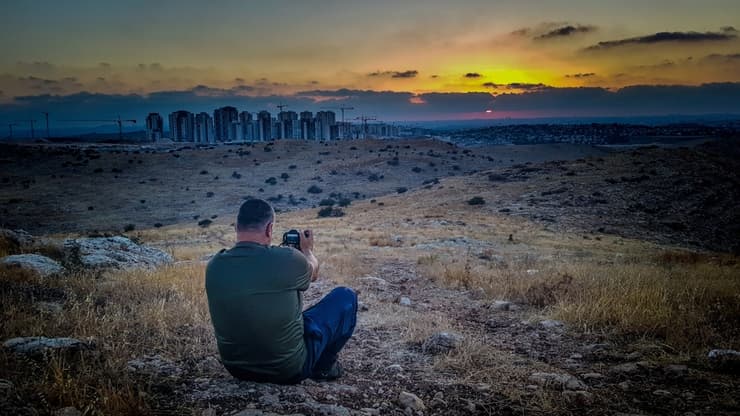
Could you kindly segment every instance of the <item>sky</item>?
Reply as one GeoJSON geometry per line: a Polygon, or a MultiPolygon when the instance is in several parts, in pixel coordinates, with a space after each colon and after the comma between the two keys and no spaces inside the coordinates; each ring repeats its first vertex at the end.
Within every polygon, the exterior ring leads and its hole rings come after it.
{"type": "Polygon", "coordinates": [[[36,1],[7,1],[0,4],[0,121],[37,118],[45,111],[53,118],[144,118],[148,112],[168,113],[180,109],[211,112],[218,105],[234,105],[243,111],[276,110],[280,102],[297,111],[353,105],[351,116],[370,115],[386,121],[450,119],[612,116],[726,113],[740,114],[740,2],[727,0],[689,1],[633,1],[609,2],[552,0],[535,2],[478,0],[268,1],[229,0],[197,1],[36,1]]]}

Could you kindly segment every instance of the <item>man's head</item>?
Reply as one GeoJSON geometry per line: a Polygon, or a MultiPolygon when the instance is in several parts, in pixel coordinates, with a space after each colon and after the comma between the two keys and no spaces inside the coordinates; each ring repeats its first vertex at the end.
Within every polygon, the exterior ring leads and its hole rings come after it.
{"type": "Polygon", "coordinates": [[[272,237],[272,231],[274,219],[274,211],[271,205],[267,202],[261,199],[252,199],[245,201],[241,206],[237,218],[236,226],[237,238],[238,241],[253,241],[265,244],[269,244],[272,237]]]}

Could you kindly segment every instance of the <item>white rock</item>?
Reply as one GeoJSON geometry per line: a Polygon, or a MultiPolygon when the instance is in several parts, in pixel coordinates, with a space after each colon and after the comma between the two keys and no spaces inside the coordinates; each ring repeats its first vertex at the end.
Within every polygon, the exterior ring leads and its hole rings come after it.
{"type": "Polygon", "coordinates": [[[43,278],[62,274],[65,270],[59,263],[54,260],[44,256],[36,254],[21,254],[17,255],[6,256],[0,260],[0,264],[12,267],[16,267],[24,270],[28,270],[37,274],[43,278]]]}
{"type": "Polygon", "coordinates": [[[404,391],[402,391],[399,396],[398,400],[403,408],[408,408],[417,411],[422,411],[426,409],[425,405],[422,399],[415,395],[415,394],[404,391]]]}
{"type": "Polygon", "coordinates": [[[463,339],[462,335],[452,332],[440,332],[432,335],[423,343],[422,348],[423,352],[434,355],[448,352],[459,347],[463,339]]]}
{"type": "Polygon", "coordinates": [[[104,268],[130,269],[141,268],[152,268],[166,264],[170,264],[174,261],[169,254],[157,249],[137,244],[124,236],[70,239],[64,241],[64,252],[68,263],[78,265],[85,268],[97,269],[104,268]]]}
{"type": "Polygon", "coordinates": [[[42,353],[46,351],[53,350],[61,351],[62,350],[79,350],[91,348],[91,345],[77,339],[71,338],[23,337],[20,337],[7,340],[3,343],[4,347],[12,350],[13,352],[32,355],[42,353]]]}
{"type": "Polygon", "coordinates": [[[493,310],[507,311],[511,310],[512,304],[511,302],[507,301],[499,300],[495,300],[497,301],[494,301],[492,305],[491,304],[493,310]]]}
{"type": "Polygon", "coordinates": [[[564,326],[564,323],[560,321],[556,320],[547,319],[539,322],[539,324],[542,328],[549,329],[556,328],[560,328],[564,326]]]}
{"type": "Polygon", "coordinates": [[[412,303],[411,299],[405,296],[401,296],[399,299],[398,303],[402,306],[411,306],[412,304],[412,303]]]}

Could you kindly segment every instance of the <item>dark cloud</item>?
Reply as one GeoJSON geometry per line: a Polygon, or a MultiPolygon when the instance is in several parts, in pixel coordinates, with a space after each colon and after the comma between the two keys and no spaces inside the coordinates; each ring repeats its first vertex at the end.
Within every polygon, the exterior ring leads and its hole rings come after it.
{"type": "Polygon", "coordinates": [[[552,88],[554,88],[545,84],[539,83],[517,83],[499,84],[491,82],[487,82],[482,84],[484,87],[491,88],[513,90],[531,91],[535,91],[552,88]]]}
{"type": "Polygon", "coordinates": [[[553,88],[518,94],[502,94],[495,98],[493,111],[518,112],[535,112],[559,116],[608,116],[687,114],[707,114],[711,113],[740,114],[740,83],[714,83],[697,86],[632,86],[613,91],[602,88],[553,88]]]}
{"type": "Polygon", "coordinates": [[[586,25],[565,25],[567,26],[562,26],[535,37],[534,40],[547,40],[568,37],[573,35],[592,32],[596,30],[596,26],[586,25]]]}
{"type": "Polygon", "coordinates": [[[596,74],[592,72],[588,73],[584,73],[566,74],[565,77],[568,78],[574,78],[578,79],[583,78],[587,78],[595,76],[596,74]]]}
{"type": "Polygon", "coordinates": [[[720,32],[659,32],[651,35],[608,41],[604,41],[583,49],[587,51],[598,51],[607,50],[624,46],[635,45],[647,45],[671,42],[682,43],[695,43],[725,41],[734,39],[738,37],[732,27],[731,30],[724,30],[720,32]]]}
{"type": "Polygon", "coordinates": [[[249,95],[251,86],[244,86],[222,89],[201,85],[190,90],[157,92],[146,95],[134,94],[95,94],[86,92],[67,95],[49,94],[15,97],[13,101],[0,104],[2,119],[24,119],[29,114],[45,111],[52,113],[55,120],[82,118],[111,119],[118,116],[140,120],[150,111],[165,115],[182,108],[193,112],[211,112],[216,108],[226,105],[232,105],[243,111],[256,112],[265,109],[274,113],[276,103],[284,103],[297,110],[318,111],[321,107],[345,105],[356,107],[358,114],[374,115],[383,120],[455,119],[483,113],[485,109],[492,108],[494,112],[516,117],[587,116],[613,116],[720,113],[740,115],[740,83],[705,84],[698,86],[632,86],[613,91],[602,88],[556,88],[535,84],[513,83],[502,86],[512,91],[494,97],[488,93],[434,93],[416,94],[405,92],[340,89],[336,90],[311,90],[284,96],[271,95],[259,96],[249,95]]]}
{"type": "Polygon", "coordinates": [[[405,71],[375,71],[367,75],[373,77],[390,76],[392,78],[413,78],[417,76],[419,72],[416,70],[407,70],[405,71]]]}
{"type": "Polygon", "coordinates": [[[464,75],[465,78],[480,78],[482,75],[478,73],[473,72],[469,72],[464,75]]]}

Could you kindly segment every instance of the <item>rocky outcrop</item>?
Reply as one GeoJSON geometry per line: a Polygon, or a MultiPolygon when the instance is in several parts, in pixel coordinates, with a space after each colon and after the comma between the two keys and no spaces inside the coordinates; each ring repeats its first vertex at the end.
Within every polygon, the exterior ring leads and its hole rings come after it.
{"type": "Polygon", "coordinates": [[[105,237],[70,239],[64,241],[64,250],[65,262],[76,267],[90,269],[104,269],[108,268],[121,269],[151,268],[172,263],[174,259],[169,254],[157,249],[138,244],[125,237],[119,236],[105,237]]]}
{"type": "Polygon", "coordinates": [[[19,254],[15,255],[11,255],[0,259],[0,264],[13,268],[16,268],[29,271],[43,278],[60,275],[64,273],[65,269],[56,261],[47,257],[37,254],[19,254]]]}
{"type": "Polygon", "coordinates": [[[18,354],[33,355],[41,355],[48,352],[72,352],[90,349],[93,347],[91,344],[77,339],[64,337],[58,338],[36,337],[19,337],[10,339],[4,342],[3,346],[18,354]]]}

